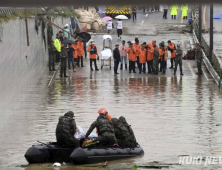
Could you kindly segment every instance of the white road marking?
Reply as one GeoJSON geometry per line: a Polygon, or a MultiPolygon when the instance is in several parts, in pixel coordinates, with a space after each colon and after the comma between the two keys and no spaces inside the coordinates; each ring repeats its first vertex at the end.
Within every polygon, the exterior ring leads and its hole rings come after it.
{"type": "Polygon", "coordinates": [[[52,81],[55,76],[56,72],[57,72],[59,67],[61,63],[60,62],[56,69],[56,71],[54,71],[53,75],[48,85],[48,87],[49,87],[52,81]]]}
{"type": "Polygon", "coordinates": [[[144,19],[141,23],[143,24],[144,23],[144,19]]]}
{"type": "Polygon", "coordinates": [[[148,14],[146,14],[145,17],[148,17],[148,14]]]}

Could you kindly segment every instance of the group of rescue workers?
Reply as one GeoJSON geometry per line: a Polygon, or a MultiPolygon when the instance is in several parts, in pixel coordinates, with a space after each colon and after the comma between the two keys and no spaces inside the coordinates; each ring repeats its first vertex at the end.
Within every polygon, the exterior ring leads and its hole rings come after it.
{"type": "MultiPolygon", "coordinates": [[[[167,64],[168,50],[170,53],[170,58],[171,64],[170,69],[174,69],[174,75],[175,77],[178,65],[179,65],[180,69],[180,75],[183,75],[182,62],[182,60],[183,52],[179,44],[175,45],[174,43],[169,40],[168,42],[168,46],[166,46],[164,41],[162,41],[159,45],[159,47],[156,43],[156,40],[153,40],[152,43],[148,43],[144,42],[145,43],[140,44],[138,38],[135,38],[135,42],[133,43],[129,41],[127,42],[128,44],[128,48],[125,44],[125,42],[123,39],[122,44],[119,48],[119,44],[114,45],[116,47],[113,52],[114,60],[114,73],[116,74],[120,74],[117,72],[118,68],[119,62],[121,62],[120,69],[121,71],[123,69],[123,65],[125,62],[125,68],[127,71],[127,55],[128,53],[129,67],[129,73],[134,72],[132,73],[136,73],[135,68],[136,63],[139,69],[139,73],[146,73],[146,63],[148,68],[148,73],[156,74],[157,75],[161,71],[164,75],[166,72],[167,64]],[[174,68],[174,64],[175,62],[175,66],[174,68]]],[[[198,73],[196,73],[202,75],[202,69],[201,69],[203,57],[200,45],[198,44],[197,43],[194,49],[191,49],[195,51],[197,61],[198,73]]]]}
{"type": "Polygon", "coordinates": [[[109,147],[113,146],[118,147],[126,147],[133,148],[137,146],[137,142],[133,131],[131,127],[127,122],[125,118],[122,115],[118,120],[117,118],[113,118],[110,116],[105,108],[102,108],[98,111],[99,115],[96,120],[92,123],[85,136],[85,140],[84,138],[82,143],[81,140],[82,139],[78,139],[74,136],[76,132],[77,128],[74,117],[74,112],[70,111],[64,114],[64,116],[59,117],[59,121],[57,125],[56,132],[56,137],[58,145],[66,147],[72,147],[74,148],[82,146],[82,147],[93,146],[102,146],[109,147]],[[90,139],[88,138],[91,133],[95,128],[96,128],[98,135],[98,137],[90,139]]]}
{"type": "MultiPolygon", "coordinates": [[[[120,47],[119,44],[115,44],[115,49],[113,50],[114,66],[114,74],[118,74],[118,66],[121,61],[120,70],[122,70],[125,63],[125,68],[127,71],[127,66],[129,62],[129,73],[136,73],[136,65],[139,70],[139,73],[146,73],[146,65],[147,63],[148,73],[159,74],[159,72],[166,73],[167,66],[168,50],[170,53],[170,58],[171,64],[170,69],[174,69],[174,75],[176,75],[177,68],[179,64],[180,70],[180,75],[183,75],[182,62],[183,52],[179,45],[180,44],[176,45],[169,40],[168,42],[168,46],[166,46],[164,41],[163,41],[157,45],[156,40],[153,40],[152,43],[145,43],[140,44],[138,38],[135,38],[135,42],[128,41],[128,47],[124,39],[120,47]],[[175,67],[173,66],[175,62],[175,67]]],[[[55,64],[50,64],[54,60],[57,62],[61,61],[60,77],[67,77],[66,72],[67,60],[68,58],[68,68],[70,72],[72,63],[72,68],[75,73],[75,66],[84,67],[83,62],[83,56],[85,53],[85,59],[87,56],[87,52],[89,52],[90,63],[90,67],[91,71],[94,71],[93,66],[93,62],[97,72],[99,70],[97,66],[98,52],[97,48],[93,40],[91,40],[86,52],[86,42],[83,38],[77,37],[73,43],[70,43],[66,46],[61,47],[61,35],[57,34],[53,44],[53,41],[49,49],[49,70],[55,70],[55,64]],[[54,52],[56,55],[56,59],[53,60],[54,52]]],[[[196,74],[202,75],[202,69],[201,69],[203,57],[201,47],[197,44],[194,49],[197,62],[198,73],[196,74]]]]}

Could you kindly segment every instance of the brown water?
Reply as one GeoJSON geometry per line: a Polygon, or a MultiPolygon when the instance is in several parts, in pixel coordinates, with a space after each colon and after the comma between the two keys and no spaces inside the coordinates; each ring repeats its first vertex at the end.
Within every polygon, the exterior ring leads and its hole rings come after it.
{"type": "MultiPolygon", "coordinates": [[[[84,77],[78,76],[65,79],[56,78],[48,88],[44,83],[44,79],[40,80],[39,84],[35,87],[31,87],[24,96],[24,101],[20,101],[16,103],[16,113],[9,120],[6,127],[1,131],[0,140],[0,161],[1,169],[24,169],[28,170],[43,169],[86,169],[81,167],[65,166],[61,168],[52,168],[52,164],[33,165],[26,167],[19,167],[27,164],[24,154],[28,148],[38,140],[44,142],[51,141],[55,141],[55,130],[59,115],[63,115],[66,111],[71,110],[75,111],[77,125],[87,130],[92,122],[96,119],[98,109],[104,106],[108,110],[110,115],[113,117],[125,116],[134,130],[137,140],[144,150],[145,154],[142,158],[120,161],[111,162],[110,168],[115,169],[121,167],[131,167],[131,164],[145,164],[148,162],[156,161],[168,163],[178,163],[178,155],[199,155],[206,156],[216,154],[215,150],[221,150],[222,146],[221,119],[222,121],[221,107],[221,95],[213,81],[208,81],[203,77],[171,77],[117,78],[109,78],[101,79],[96,77],[101,73],[94,73],[89,77],[84,77]]],[[[201,167],[195,166],[172,166],[173,169],[198,169],[201,167]]]]}

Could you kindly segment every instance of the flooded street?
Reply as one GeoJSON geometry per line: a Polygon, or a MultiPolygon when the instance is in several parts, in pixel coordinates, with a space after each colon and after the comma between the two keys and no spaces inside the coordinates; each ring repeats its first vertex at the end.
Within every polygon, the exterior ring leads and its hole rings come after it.
{"type": "MultiPolygon", "coordinates": [[[[190,61],[183,60],[184,77],[179,76],[179,70],[176,77],[173,76],[173,70],[167,68],[166,75],[130,74],[126,70],[122,70],[118,76],[113,76],[113,69],[111,70],[107,67],[97,72],[90,72],[88,60],[84,59],[85,68],[77,68],[77,73],[69,72],[69,78],[60,78],[58,71],[54,76],[52,72],[45,71],[37,85],[24,90],[23,95],[8,106],[11,107],[11,112],[4,114],[9,114],[6,125],[0,130],[0,170],[48,170],[95,169],[97,168],[87,168],[80,166],[69,165],[58,168],[53,168],[52,164],[27,165],[24,155],[28,148],[37,143],[37,140],[44,142],[55,141],[55,131],[59,116],[70,110],[74,111],[77,125],[87,130],[91,124],[98,116],[98,109],[102,107],[106,108],[111,116],[117,118],[124,116],[133,129],[138,142],[144,150],[145,156],[128,160],[123,160],[108,162],[109,167],[104,169],[130,169],[135,164],[140,165],[155,161],[166,163],[179,163],[179,155],[201,156],[222,155],[222,116],[221,112],[222,108],[222,94],[219,90],[216,84],[204,67],[204,76],[197,76],[196,73],[195,61],[190,61]]],[[[189,36],[177,33],[176,34],[155,36],[155,38],[159,43],[163,38],[166,42],[169,38],[176,43],[182,44],[184,50],[190,48],[189,36]]],[[[179,170],[222,169],[220,165],[212,165],[205,167],[202,165],[171,165],[170,169],[179,170]]],[[[102,44],[102,35],[95,35],[94,39],[100,51],[102,44]]],[[[141,36],[139,40],[150,42],[154,36],[141,36]]],[[[122,36],[126,41],[133,39],[131,35],[122,36]]],[[[112,41],[120,43],[116,38],[112,41]]],[[[168,57],[168,68],[170,65],[170,60],[168,57]]]]}

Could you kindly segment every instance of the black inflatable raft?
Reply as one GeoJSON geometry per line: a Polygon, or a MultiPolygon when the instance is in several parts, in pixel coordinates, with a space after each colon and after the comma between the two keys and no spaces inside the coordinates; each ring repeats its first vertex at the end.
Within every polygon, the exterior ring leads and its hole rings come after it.
{"type": "Polygon", "coordinates": [[[85,164],[94,163],[113,160],[128,158],[130,158],[144,155],[144,152],[142,148],[138,145],[137,147],[133,148],[116,148],[118,147],[108,148],[101,147],[93,148],[80,148],[80,147],[75,149],[71,148],[66,148],[59,146],[55,143],[54,142],[50,142],[50,143],[34,145],[28,149],[25,155],[26,160],[31,164],[32,163],[56,162],[71,162],[75,164],[85,164]]]}

